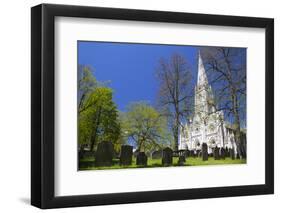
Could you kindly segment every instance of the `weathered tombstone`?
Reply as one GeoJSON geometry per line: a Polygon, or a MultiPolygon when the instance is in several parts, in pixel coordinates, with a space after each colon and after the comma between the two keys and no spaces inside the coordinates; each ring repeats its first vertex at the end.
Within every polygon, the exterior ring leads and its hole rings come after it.
{"type": "Polygon", "coordinates": [[[202,159],[203,161],[207,161],[208,159],[208,147],[206,143],[203,143],[202,146],[202,159]]]}
{"type": "Polygon", "coordinates": [[[168,166],[172,165],[173,161],[173,150],[171,148],[167,147],[164,149],[163,150],[162,165],[164,166],[168,166]]]}
{"type": "Polygon", "coordinates": [[[132,163],[133,147],[129,145],[122,145],[121,148],[120,163],[120,165],[131,165],[132,163]]]}
{"type": "Polygon", "coordinates": [[[222,147],[220,150],[220,158],[224,160],[225,158],[225,149],[222,147]]]}
{"type": "Polygon", "coordinates": [[[84,157],[84,150],[79,150],[78,154],[78,158],[81,159],[85,158],[84,157]]]}
{"type": "Polygon", "coordinates": [[[184,155],[180,156],[179,155],[178,164],[180,166],[184,166],[184,165],[186,161],[186,159],[184,155]]]}
{"type": "Polygon", "coordinates": [[[97,150],[95,154],[95,165],[98,166],[110,166],[112,165],[112,161],[114,152],[113,144],[111,142],[103,141],[98,144],[97,150]]]}
{"type": "Polygon", "coordinates": [[[215,160],[219,160],[220,159],[219,152],[219,148],[216,146],[214,150],[214,158],[215,160]]]}
{"type": "Polygon", "coordinates": [[[196,151],[192,150],[190,152],[190,156],[193,157],[195,157],[195,153],[194,152],[196,151]]]}
{"type": "Polygon", "coordinates": [[[238,152],[237,151],[236,159],[240,159],[240,156],[238,152]]]}
{"type": "Polygon", "coordinates": [[[188,148],[185,152],[186,154],[185,155],[186,157],[190,157],[190,150],[188,148]]]}
{"type": "Polygon", "coordinates": [[[178,153],[179,154],[178,165],[183,166],[185,164],[187,156],[186,150],[179,150],[178,153]]]}
{"type": "Polygon", "coordinates": [[[140,152],[137,154],[136,161],[136,165],[145,166],[147,166],[147,157],[145,153],[146,152],[140,152]]]}
{"type": "Polygon", "coordinates": [[[84,156],[82,157],[87,158],[89,158],[94,157],[95,153],[94,151],[84,151],[84,156]]]}
{"type": "Polygon", "coordinates": [[[230,157],[229,148],[227,146],[225,149],[225,157],[230,157]]]}
{"type": "Polygon", "coordinates": [[[182,150],[178,150],[178,156],[182,156],[186,157],[186,150],[180,149],[182,150]]]}
{"type": "Polygon", "coordinates": [[[156,150],[158,151],[154,151],[152,154],[152,159],[161,159],[162,157],[162,150],[156,150]]]}
{"type": "Polygon", "coordinates": [[[235,156],[234,149],[230,148],[229,150],[231,159],[234,160],[235,158],[235,156]]]}

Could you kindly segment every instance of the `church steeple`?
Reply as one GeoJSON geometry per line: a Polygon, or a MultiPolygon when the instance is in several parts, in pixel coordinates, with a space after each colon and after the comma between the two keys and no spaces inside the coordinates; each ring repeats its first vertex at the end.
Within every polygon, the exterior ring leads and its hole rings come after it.
{"type": "Polygon", "coordinates": [[[213,95],[211,87],[208,83],[208,81],[206,73],[201,55],[199,50],[198,57],[198,77],[197,84],[195,90],[195,110],[196,112],[200,112],[198,115],[201,113],[201,115],[205,114],[205,115],[213,111],[213,106],[209,105],[211,104],[209,103],[213,101],[213,95]]]}
{"type": "Polygon", "coordinates": [[[200,86],[204,86],[208,85],[208,81],[206,73],[203,62],[201,56],[200,51],[199,49],[198,58],[198,76],[197,85],[200,86]]]}

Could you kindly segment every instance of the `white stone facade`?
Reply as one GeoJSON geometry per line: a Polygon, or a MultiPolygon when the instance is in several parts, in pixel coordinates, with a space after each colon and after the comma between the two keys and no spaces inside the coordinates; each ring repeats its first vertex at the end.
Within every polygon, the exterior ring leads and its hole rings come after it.
{"type": "Polygon", "coordinates": [[[205,143],[208,145],[208,152],[212,154],[212,148],[217,147],[229,148],[233,148],[236,155],[236,144],[235,144],[233,131],[229,128],[226,127],[226,123],[224,119],[224,115],[223,111],[216,111],[214,103],[214,98],[211,86],[209,85],[203,62],[199,52],[198,59],[198,75],[197,84],[195,87],[195,102],[194,115],[192,119],[187,124],[183,124],[179,133],[179,150],[188,149],[197,151],[201,150],[202,144],[205,143]]]}

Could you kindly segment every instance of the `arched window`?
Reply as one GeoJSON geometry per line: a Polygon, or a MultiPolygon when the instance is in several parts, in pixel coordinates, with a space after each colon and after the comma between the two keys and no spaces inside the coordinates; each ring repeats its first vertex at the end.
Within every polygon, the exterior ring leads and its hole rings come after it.
{"type": "Polygon", "coordinates": [[[196,149],[199,145],[200,147],[200,141],[198,139],[195,139],[194,143],[193,141],[193,148],[196,149]]]}
{"type": "Polygon", "coordinates": [[[209,146],[211,147],[215,147],[216,146],[216,142],[214,138],[211,138],[209,142],[209,146]]]}
{"type": "Polygon", "coordinates": [[[214,124],[210,124],[208,128],[209,132],[214,132],[215,131],[215,127],[214,124]]]}

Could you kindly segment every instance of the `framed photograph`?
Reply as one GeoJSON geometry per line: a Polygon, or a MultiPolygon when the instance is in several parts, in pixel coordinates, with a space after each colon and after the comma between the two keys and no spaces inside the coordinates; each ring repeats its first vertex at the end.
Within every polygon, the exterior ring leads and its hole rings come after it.
{"type": "Polygon", "coordinates": [[[268,194],[274,193],[274,19],[262,18],[123,9],[43,4],[31,8],[31,83],[32,106],[31,173],[31,204],[40,208],[52,208],[175,200],[268,194]]]}

